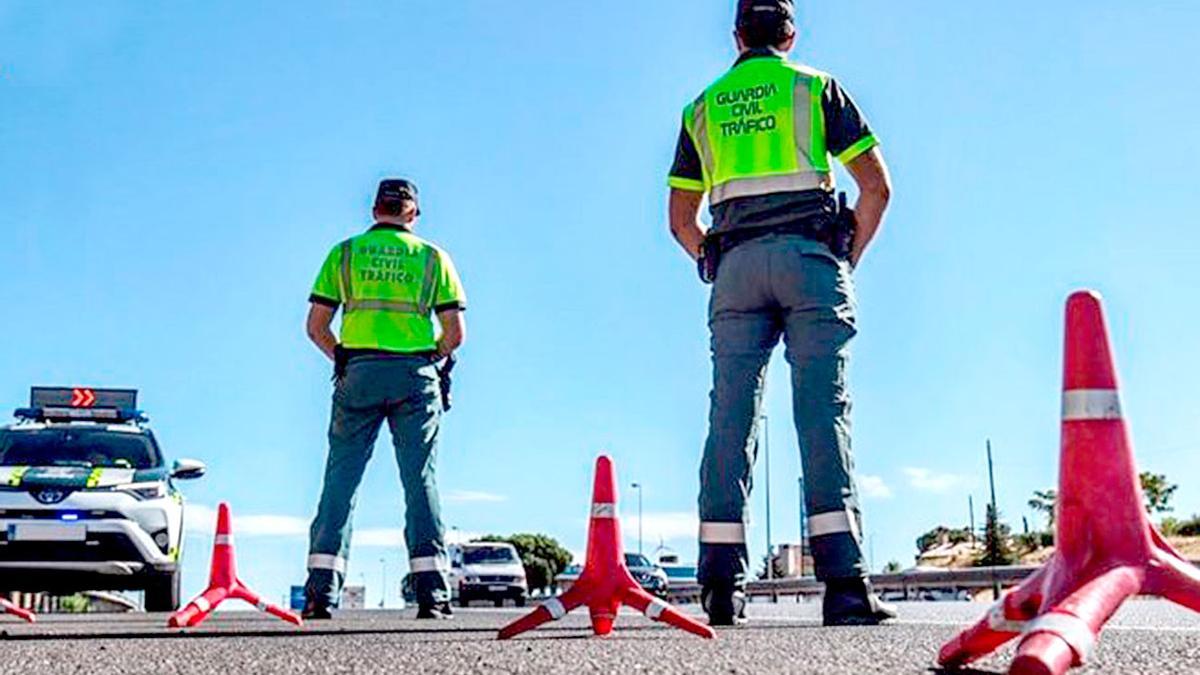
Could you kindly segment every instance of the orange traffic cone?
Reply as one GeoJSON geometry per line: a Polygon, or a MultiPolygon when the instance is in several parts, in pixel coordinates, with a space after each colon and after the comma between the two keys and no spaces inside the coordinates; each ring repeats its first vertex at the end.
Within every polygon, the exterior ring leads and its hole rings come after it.
{"type": "Polygon", "coordinates": [[[210,581],[208,589],[170,617],[168,627],[188,627],[197,626],[208,618],[218,605],[230,598],[239,599],[254,605],[260,610],[296,625],[301,625],[302,621],[299,615],[263,601],[260,596],[252,592],[237,577],[229,506],[222,502],[219,507],[210,573],[210,581]]]}
{"type": "Polygon", "coordinates": [[[9,613],[22,619],[30,623],[36,622],[36,616],[30,611],[26,610],[7,600],[0,598],[0,614],[9,613]]]}
{"type": "Polygon", "coordinates": [[[663,622],[704,638],[716,637],[712,629],[687,617],[666,603],[644,591],[634,579],[625,564],[616,509],[616,481],[612,461],[606,456],[600,456],[596,463],[592,510],[589,528],[586,565],[578,580],[562,595],[546,602],[533,612],[505,627],[499,634],[499,639],[508,639],[548,622],[559,619],[580,605],[587,605],[590,611],[594,633],[601,636],[611,633],[620,606],[624,604],[640,611],[653,620],[663,622]]]}
{"type": "Polygon", "coordinates": [[[1056,525],[1056,551],[1050,562],[995,605],[984,619],[942,647],[938,663],[956,668],[983,656],[1019,635],[1022,639],[1009,672],[1015,675],[1059,675],[1086,661],[1103,626],[1128,597],[1141,593],[1161,596],[1200,612],[1200,573],[1167,544],[1149,522],[1119,398],[1117,382],[1099,296],[1090,292],[1073,293],[1067,304],[1061,456],[1056,525]]]}

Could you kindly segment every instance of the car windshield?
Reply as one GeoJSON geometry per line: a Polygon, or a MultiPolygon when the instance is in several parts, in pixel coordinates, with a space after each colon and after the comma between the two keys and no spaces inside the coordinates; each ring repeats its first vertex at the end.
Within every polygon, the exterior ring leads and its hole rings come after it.
{"type": "Polygon", "coordinates": [[[626,565],[631,568],[638,567],[653,567],[652,563],[644,555],[638,554],[627,554],[625,556],[626,565]]]}
{"type": "Polygon", "coordinates": [[[154,468],[160,464],[158,452],[151,439],[143,434],[112,431],[102,428],[73,428],[61,429],[0,430],[0,466],[53,466],[116,467],[137,469],[154,468]]]}
{"type": "Polygon", "coordinates": [[[507,564],[519,562],[512,548],[502,547],[482,546],[484,547],[475,547],[465,548],[463,552],[464,563],[468,565],[493,564],[507,564]]]}

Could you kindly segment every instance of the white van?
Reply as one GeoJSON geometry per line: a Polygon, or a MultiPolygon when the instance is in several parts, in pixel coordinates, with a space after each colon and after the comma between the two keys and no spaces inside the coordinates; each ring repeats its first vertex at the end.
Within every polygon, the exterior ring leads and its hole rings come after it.
{"type": "Polygon", "coordinates": [[[528,595],[528,589],[525,571],[517,551],[512,545],[502,542],[475,542],[448,546],[451,563],[450,580],[452,596],[460,606],[465,607],[475,600],[492,600],[497,607],[503,606],[505,600],[510,599],[519,607],[525,606],[528,595]]]}

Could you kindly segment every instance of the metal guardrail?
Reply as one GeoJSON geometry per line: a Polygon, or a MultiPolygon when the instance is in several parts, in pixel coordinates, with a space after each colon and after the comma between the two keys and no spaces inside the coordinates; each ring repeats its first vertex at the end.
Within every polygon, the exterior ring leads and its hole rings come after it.
{"type": "MultiPolygon", "coordinates": [[[[996,584],[1003,586],[1015,585],[1035,572],[1040,566],[1018,565],[1012,566],[934,570],[918,570],[896,573],[870,575],[871,582],[877,591],[901,591],[905,597],[928,589],[974,590],[989,588],[996,584]]],[[[823,592],[824,584],[813,577],[803,577],[773,580],[761,580],[748,583],[747,594],[751,597],[771,597],[783,595],[817,595],[823,592]]]]}
{"type": "MultiPolygon", "coordinates": [[[[997,583],[1002,587],[1015,585],[1037,570],[1039,566],[1016,566],[912,571],[899,573],[871,575],[871,582],[877,591],[900,591],[906,597],[917,597],[922,590],[949,589],[954,591],[986,589],[997,583]]],[[[748,597],[814,596],[824,593],[824,583],[811,576],[768,580],[758,580],[747,583],[746,593],[748,597]]],[[[668,593],[670,600],[676,602],[698,602],[701,588],[698,584],[685,584],[671,587],[668,593]]]]}
{"type": "MultiPolygon", "coordinates": [[[[871,581],[876,590],[901,591],[905,597],[917,596],[920,591],[937,589],[964,590],[976,590],[990,588],[997,582],[1002,588],[1018,584],[1039,569],[1041,565],[1015,565],[991,567],[927,570],[918,570],[896,573],[871,575],[871,581]]],[[[809,596],[823,594],[824,584],[813,577],[796,577],[772,580],[759,580],[748,583],[746,592],[749,597],[809,596]]],[[[698,602],[701,588],[698,584],[672,585],[668,593],[668,599],[674,602],[698,602]]],[[[1191,560],[1192,565],[1200,566],[1200,560],[1191,560]]]]}

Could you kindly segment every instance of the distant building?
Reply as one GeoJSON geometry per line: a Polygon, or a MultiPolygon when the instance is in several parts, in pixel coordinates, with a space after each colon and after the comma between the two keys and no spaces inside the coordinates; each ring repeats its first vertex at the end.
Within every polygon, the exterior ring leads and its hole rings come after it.
{"type": "Polygon", "coordinates": [[[782,578],[809,576],[814,574],[814,561],[806,539],[803,543],[785,543],[777,545],[774,560],[775,570],[781,573],[782,578]]]}
{"type": "Polygon", "coordinates": [[[340,608],[351,610],[365,609],[365,586],[359,585],[357,586],[347,586],[343,588],[340,608]]]}
{"type": "Polygon", "coordinates": [[[916,560],[916,567],[937,567],[941,568],[962,567],[969,567],[985,551],[982,541],[975,542],[941,543],[919,554],[916,560]]]}

